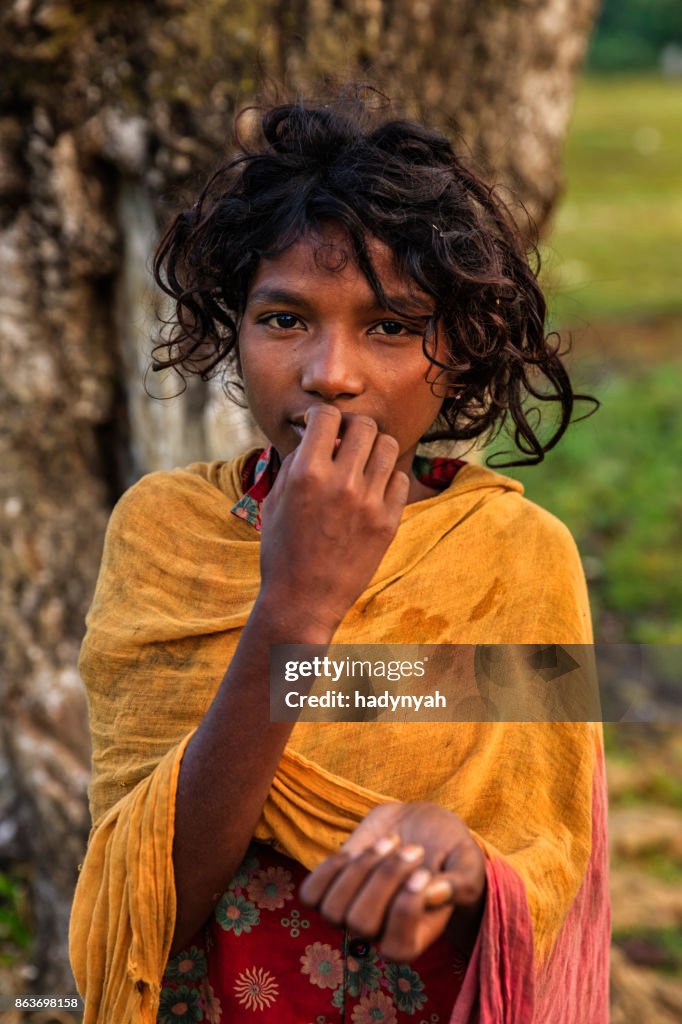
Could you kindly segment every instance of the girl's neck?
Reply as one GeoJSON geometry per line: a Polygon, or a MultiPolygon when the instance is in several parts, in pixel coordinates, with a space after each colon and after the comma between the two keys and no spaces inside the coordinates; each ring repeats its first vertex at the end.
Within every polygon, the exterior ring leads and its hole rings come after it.
{"type": "Polygon", "coordinates": [[[420,501],[437,496],[440,493],[438,489],[430,487],[420,481],[412,475],[410,477],[410,486],[408,495],[407,504],[411,504],[420,501]]]}

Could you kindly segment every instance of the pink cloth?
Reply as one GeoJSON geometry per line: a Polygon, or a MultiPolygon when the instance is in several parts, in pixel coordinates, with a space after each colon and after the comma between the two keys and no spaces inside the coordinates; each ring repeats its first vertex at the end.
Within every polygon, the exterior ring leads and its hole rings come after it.
{"type": "Polygon", "coordinates": [[[486,907],[477,941],[449,1024],[609,1024],[609,990],[610,906],[603,894],[608,891],[607,800],[603,750],[597,749],[593,782],[592,823],[592,848],[585,876],[547,962],[535,972],[532,927],[523,883],[513,869],[502,859],[487,862],[488,893],[486,907]]]}

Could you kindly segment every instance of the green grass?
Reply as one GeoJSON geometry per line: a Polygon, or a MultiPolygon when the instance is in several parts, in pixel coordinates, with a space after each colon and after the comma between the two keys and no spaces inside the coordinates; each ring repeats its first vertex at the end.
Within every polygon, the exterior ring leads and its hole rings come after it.
{"type": "Polygon", "coordinates": [[[682,884],[682,865],[675,859],[660,851],[655,850],[632,857],[614,857],[611,861],[611,868],[614,872],[635,867],[643,870],[649,875],[661,881],[677,887],[682,884]]]}
{"type": "MultiPolygon", "coordinates": [[[[524,484],[526,496],[556,514],[569,528],[578,542],[589,580],[597,640],[651,643],[682,643],[682,495],[679,470],[682,465],[682,361],[643,367],[637,375],[615,373],[591,384],[603,405],[591,418],[572,425],[556,449],[549,452],[541,466],[506,470],[524,484]],[[605,635],[603,628],[610,618],[618,621],[620,633],[605,635]]],[[[679,665],[658,666],[666,678],[679,672],[679,665]]],[[[500,437],[489,452],[510,447],[500,437]]],[[[574,375],[578,381],[586,374],[577,367],[574,375]]]]}
{"type": "MultiPolygon", "coordinates": [[[[611,806],[624,808],[657,805],[661,805],[682,810],[682,783],[662,773],[643,778],[640,785],[620,791],[617,797],[611,799],[611,806]]],[[[678,881],[682,883],[682,867],[678,866],[678,881]]],[[[610,757],[608,750],[606,755],[610,757]]]]}
{"type": "Polygon", "coordinates": [[[603,725],[604,745],[607,756],[611,760],[626,764],[635,764],[638,760],[638,748],[633,744],[631,732],[632,726],[626,727],[625,731],[620,723],[605,722],[603,725]]]}
{"type": "Polygon", "coordinates": [[[549,290],[554,323],[574,327],[594,320],[679,313],[682,309],[682,286],[680,268],[682,237],[682,82],[650,76],[620,76],[603,78],[586,78],[579,89],[574,117],[565,149],[564,172],[567,188],[543,253],[545,262],[544,280],[549,290]]]}
{"type": "Polygon", "coordinates": [[[658,969],[665,973],[670,973],[677,976],[682,966],[682,927],[671,926],[662,928],[638,928],[614,929],[613,936],[613,944],[621,946],[627,951],[630,944],[636,942],[639,946],[645,945],[658,952],[660,959],[658,969]]]}
{"type": "Polygon", "coordinates": [[[15,962],[21,951],[29,948],[31,937],[27,922],[28,912],[25,880],[19,873],[15,874],[0,872],[0,964],[6,966],[15,962]]]}

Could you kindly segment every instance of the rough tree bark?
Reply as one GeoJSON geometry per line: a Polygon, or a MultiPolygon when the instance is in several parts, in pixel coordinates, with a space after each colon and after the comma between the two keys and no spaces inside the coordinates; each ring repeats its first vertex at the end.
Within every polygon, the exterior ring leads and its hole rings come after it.
{"type": "MultiPolygon", "coordinates": [[[[224,151],[231,110],[255,92],[260,67],[293,89],[323,73],[375,77],[389,92],[404,98],[407,109],[451,133],[458,127],[474,155],[516,190],[542,225],[560,192],[560,148],[567,128],[574,84],[598,0],[235,0],[160,0],[152,5],[120,0],[13,0],[0,13],[0,51],[3,56],[0,103],[0,518],[0,623],[2,726],[0,808],[15,808],[0,837],[33,866],[32,908],[36,938],[34,991],[72,992],[65,940],[70,898],[88,830],[85,793],[88,769],[87,722],[75,661],[100,555],[103,532],[112,501],[142,472],[240,449],[249,427],[221,410],[217,389],[192,387],[176,402],[152,402],[144,394],[143,377],[151,325],[146,260],[169,195],[201,177],[224,151]]],[[[168,396],[175,386],[172,380],[153,385],[168,396]]]]}

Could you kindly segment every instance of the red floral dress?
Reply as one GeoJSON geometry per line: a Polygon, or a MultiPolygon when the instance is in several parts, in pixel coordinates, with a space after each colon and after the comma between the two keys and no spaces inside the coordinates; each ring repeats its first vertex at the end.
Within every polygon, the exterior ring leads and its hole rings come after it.
{"type": "Polygon", "coordinates": [[[385,960],[373,945],[325,922],[317,912],[303,906],[298,897],[299,886],[307,872],[301,865],[263,844],[254,843],[204,929],[187,948],[167,963],[156,1024],[350,1024],[447,1024],[466,969],[466,961],[444,936],[410,964],[385,960]]]}

